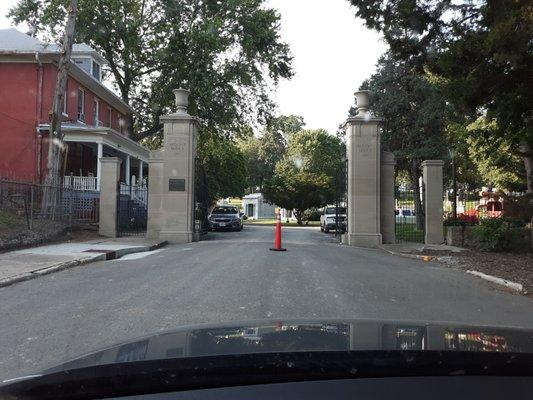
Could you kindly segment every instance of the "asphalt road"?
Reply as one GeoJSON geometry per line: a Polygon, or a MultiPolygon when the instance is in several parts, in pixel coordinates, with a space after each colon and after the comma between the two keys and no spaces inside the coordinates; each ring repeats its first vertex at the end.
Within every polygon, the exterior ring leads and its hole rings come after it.
{"type": "Polygon", "coordinates": [[[243,232],[221,232],[210,234],[210,239],[199,243],[171,246],[146,256],[134,255],[127,259],[95,263],[63,271],[0,289],[0,379],[10,378],[45,368],[82,354],[122,341],[189,324],[257,319],[320,318],[364,318],[441,321],[527,327],[533,328],[533,300],[496,289],[484,281],[459,271],[431,263],[390,255],[382,251],[345,247],[334,242],[332,235],[323,234],[316,228],[284,228],[284,244],[288,251],[281,254],[269,251],[273,238],[273,227],[246,226],[243,232]]]}

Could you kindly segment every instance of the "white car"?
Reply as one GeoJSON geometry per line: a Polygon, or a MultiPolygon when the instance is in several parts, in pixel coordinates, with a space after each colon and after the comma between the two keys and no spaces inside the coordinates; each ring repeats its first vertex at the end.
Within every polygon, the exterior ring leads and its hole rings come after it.
{"type": "Polygon", "coordinates": [[[328,232],[331,230],[336,230],[338,225],[340,231],[346,231],[346,207],[338,207],[338,209],[334,206],[328,206],[324,208],[324,209],[320,217],[320,227],[322,232],[328,232]],[[335,219],[338,218],[338,220],[335,219]]]}
{"type": "Polygon", "coordinates": [[[397,209],[396,208],[395,213],[396,222],[403,223],[412,223],[416,222],[416,214],[413,209],[397,209]]]}

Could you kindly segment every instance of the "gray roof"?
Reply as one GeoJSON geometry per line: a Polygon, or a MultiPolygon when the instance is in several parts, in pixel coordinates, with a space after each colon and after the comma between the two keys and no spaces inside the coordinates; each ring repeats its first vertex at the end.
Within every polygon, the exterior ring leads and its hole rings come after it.
{"type": "Polygon", "coordinates": [[[244,196],[243,199],[258,199],[263,197],[262,193],[253,193],[244,196]]]}
{"type": "Polygon", "coordinates": [[[44,52],[55,53],[60,51],[59,46],[52,44],[46,44],[35,38],[21,32],[13,28],[0,30],[0,52],[17,52],[21,53],[34,52],[44,52]]]}
{"type": "MultiPolygon", "coordinates": [[[[0,30],[0,52],[19,53],[33,53],[37,52],[46,53],[59,53],[61,49],[59,45],[53,44],[45,43],[34,37],[28,35],[13,28],[0,30]]],[[[79,44],[73,44],[72,51],[72,56],[81,55],[88,55],[93,56],[96,60],[102,64],[107,64],[106,60],[94,49],[90,46],[84,43],[79,44]]]]}

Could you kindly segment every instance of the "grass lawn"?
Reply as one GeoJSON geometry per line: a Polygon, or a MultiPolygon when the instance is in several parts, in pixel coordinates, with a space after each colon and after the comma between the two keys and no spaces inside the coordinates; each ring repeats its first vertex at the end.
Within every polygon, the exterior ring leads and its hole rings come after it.
{"type": "Polygon", "coordinates": [[[396,239],[400,241],[413,242],[424,242],[424,234],[423,230],[416,229],[416,223],[400,223],[396,222],[395,229],[396,239]]]}
{"type": "MultiPolygon", "coordinates": [[[[251,220],[249,219],[244,221],[244,224],[249,225],[275,225],[276,223],[276,219],[269,219],[251,220]]],[[[306,225],[306,222],[303,223],[303,225],[298,225],[297,222],[292,221],[288,223],[287,222],[282,220],[282,226],[303,226],[301,227],[310,226],[320,226],[320,221],[309,221],[306,225]]]]}

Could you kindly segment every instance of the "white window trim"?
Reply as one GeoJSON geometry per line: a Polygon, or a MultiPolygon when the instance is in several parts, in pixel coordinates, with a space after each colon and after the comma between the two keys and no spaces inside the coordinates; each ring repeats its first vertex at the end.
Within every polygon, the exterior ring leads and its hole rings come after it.
{"type": "Polygon", "coordinates": [[[85,118],[82,120],[78,117],[80,117],[79,106],[79,99],[80,91],[82,94],[82,106],[81,104],[82,113],[84,116],[85,117],[85,90],[81,87],[79,87],[78,90],[77,109],[77,120],[80,122],[85,123],[85,118]]]}
{"type": "Polygon", "coordinates": [[[103,66],[91,57],[91,77],[99,81],[101,81],[102,67],[103,66]],[[97,64],[99,67],[98,78],[95,78],[94,75],[94,64],[97,64]]]}
{"type": "Polygon", "coordinates": [[[64,117],[68,117],[68,77],[67,80],[65,87],[65,90],[63,96],[64,96],[63,101],[63,105],[62,114],[64,117]]]}
{"type": "Polygon", "coordinates": [[[93,101],[93,105],[95,108],[93,113],[94,119],[94,125],[98,127],[99,126],[101,126],[101,123],[99,119],[100,117],[100,101],[99,99],[95,97],[93,101]]]}

